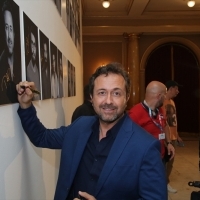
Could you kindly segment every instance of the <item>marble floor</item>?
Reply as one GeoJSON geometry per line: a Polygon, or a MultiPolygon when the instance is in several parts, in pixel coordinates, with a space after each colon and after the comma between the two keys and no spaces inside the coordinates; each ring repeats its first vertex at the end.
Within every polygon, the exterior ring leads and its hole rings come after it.
{"type": "Polygon", "coordinates": [[[188,182],[193,181],[200,181],[199,162],[199,136],[196,134],[182,134],[181,136],[184,141],[185,146],[183,147],[176,147],[176,154],[173,168],[172,172],[170,176],[170,185],[174,188],[178,190],[178,192],[174,194],[172,193],[168,193],[168,200],[190,200],[190,196],[192,191],[200,191],[200,188],[199,188],[188,186],[188,182]]]}

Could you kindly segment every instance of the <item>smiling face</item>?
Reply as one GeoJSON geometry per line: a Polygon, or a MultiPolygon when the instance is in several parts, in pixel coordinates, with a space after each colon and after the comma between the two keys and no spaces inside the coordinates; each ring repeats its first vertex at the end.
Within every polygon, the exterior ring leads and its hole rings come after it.
{"type": "Polygon", "coordinates": [[[114,122],[123,116],[127,103],[127,98],[124,78],[121,75],[117,74],[109,73],[106,77],[105,74],[104,74],[97,77],[94,82],[93,96],[91,97],[93,105],[94,108],[101,121],[108,123],[112,123],[114,122]]]}
{"type": "Polygon", "coordinates": [[[5,38],[7,49],[9,54],[13,54],[14,44],[14,33],[13,22],[12,15],[10,11],[6,10],[4,13],[4,18],[5,34],[5,38]]]}

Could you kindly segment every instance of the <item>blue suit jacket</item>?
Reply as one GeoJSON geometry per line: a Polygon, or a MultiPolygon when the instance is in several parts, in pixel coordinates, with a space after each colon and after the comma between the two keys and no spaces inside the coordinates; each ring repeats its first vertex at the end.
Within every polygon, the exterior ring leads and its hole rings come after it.
{"type": "MultiPolygon", "coordinates": [[[[99,178],[96,190],[95,196],[97,200],[130,200],[142,199],[151,200],[167,200],[167,196],[166,177],[163,163],[162,163],[160,155],[160,142],[153,137],[143,129],[137,125],[127,116],[124,121],[113,144],[99,178]]],[[[97,117],[93,116],[79,117],[74,123],[67,127],[61,127],[57,129],[47,129],[42,125],[37,117],[35,108],[32,106],[27,109],[18,109],[18,113],[21,119],[22,125],[29,138],[35,146],[56,149],[62,149],[59,175],[54,199],[59,200],[65,200],[67,196],[71,186],[84,150],[88,140],[92,132],[91,128],[97,117]]]]}

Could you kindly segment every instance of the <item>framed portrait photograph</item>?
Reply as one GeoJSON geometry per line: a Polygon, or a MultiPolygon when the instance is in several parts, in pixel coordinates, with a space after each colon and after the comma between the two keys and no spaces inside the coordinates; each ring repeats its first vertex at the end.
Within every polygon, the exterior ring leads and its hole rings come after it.
{"type": "Polygon", "coordinates": [[[64,55],[63,56],[62,58],[63,62],[63,97],[68,97],[68,74],[67,69],[68,61],[64,55]]]}
{"type": "MultiPolygon", "coordinates": [[[[38,29],[37,27],[25,13],[23,13],[24,23],[24,34],[25,52],[25,57],[26,73],[26,77],[27,81],[29,81],[34,82],[37,89],[40,93],[40,74],[39,65],[38,46],[38,29]]],[[[39,100],[41,99],[41,95],[37,94],[36,96],[35,94],[33,100],[39,100]]]]}
{"type": "Polygon", "coordinates": [[[63,96],[63,65],[62,54],[60,50],[58,50],[58,61],[57,65],[58,77],[59,93],[59,97],[62,98],[63,96]]]}
{"type": "Polygon", "coordinates": [[[20,82],[22,78],[21,59],[21,50],[20,31],[20,27],[19,6],[12,0],[1,0],[0,3],[1,18],[0,38],[0,94],[0,105],[5,104],[14,103],[18,102],[17,97],[16,85],[20,82]]]}
{"type": "Polygon", "coordinates": [[[40,64],[41,70],[40,68],[41,74],[42,92],[42,99],[47,99],[51,98],[51,88],[50,71],[50,63],[49,46],[49,39],[45,36],[41,30],[39,31],[40,39],[40,64]]]}
{"type": "Polygon", "coordinates": [[[50,44],[50,53],[51,69],[51,98],[58,98],[59,96],[59,88],[58,77],[57,60],[57,48],[51,41],[50,44]]]}
{"type": "Polygon", "coordinates": [[[76,94],[76,89],[75,74],[75,68],[68,59],[68,68],[67,66],[68,70],[68,97],[75,96],[76,94]]]}

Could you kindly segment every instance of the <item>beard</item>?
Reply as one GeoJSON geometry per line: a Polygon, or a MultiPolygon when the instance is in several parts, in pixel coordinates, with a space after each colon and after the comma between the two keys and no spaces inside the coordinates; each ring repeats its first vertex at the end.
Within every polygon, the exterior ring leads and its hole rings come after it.
{"type": "MultiPolygon", "coordinates": [[[[96,114],[98,115],[100,120],[108,124],[112,123],[119,119],[120,118],[124,115],[124,112],[120,113],[114,112],[116,113],[111,114],[107,114],[99,112],[99,113],[96,114]]],[[[116,110],[117,112],[117,107],[109,104],[103,104],[105,105],[101,105],[100,108],[101,109],[107,109],[116,110]]]]}

